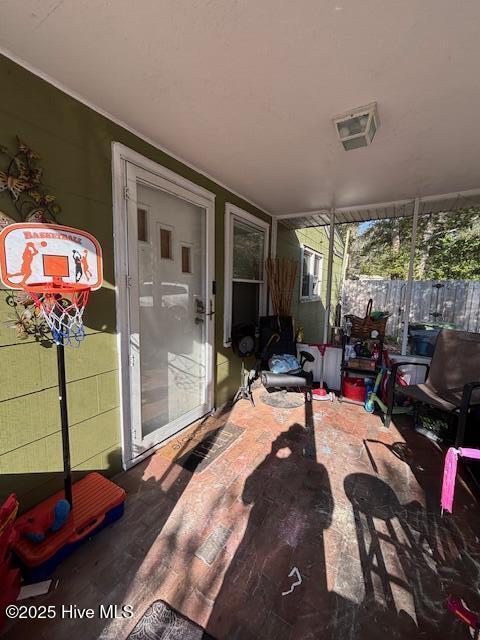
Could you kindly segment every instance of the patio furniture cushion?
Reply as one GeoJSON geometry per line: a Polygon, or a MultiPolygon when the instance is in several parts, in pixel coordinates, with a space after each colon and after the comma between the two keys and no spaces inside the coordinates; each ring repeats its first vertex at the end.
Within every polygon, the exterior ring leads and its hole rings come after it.
{"type": "Polygon", "coordinates": [[[449,402],[435,393],[426,383],[416,385],[412,385],[405,387],[397,386],[396,390],[401,393],[406,395],[420,402],[431,405],[439,409],[449,412],[453,411],[455,409],[456,405],[449,402]]]}
{"type": "Polygon", "coordinates": [[[439,334],[432,359],[429,375],[426,383],[433,392],[450,402],[454,402],[457,407],[460,403],[458,397],[465,384],[480,380],[480,334],[455,330],[443,329],[439,334]]]}

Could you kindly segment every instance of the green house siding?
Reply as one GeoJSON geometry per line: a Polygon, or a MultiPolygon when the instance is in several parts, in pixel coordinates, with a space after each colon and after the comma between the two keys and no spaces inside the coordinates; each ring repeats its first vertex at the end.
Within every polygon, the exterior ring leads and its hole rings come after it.
{"type": "MultiPolygon", "coordinates": [[[[315,227],[296,230],[290,230],[279,223],[277,237],[277,255],[298,260],[299,267],[297,274],[293,297],[292,312],[296,322],[296,326],[302,326],[304,330],[304,338],[306,342],[322,342],[327,280],[328,245],[329,244],[327,227],[315,227]],[[320,300],[310,301],[300,301],[301,253],[303,245],[323,254],[323,268],[320,300]]],[[[334,318],[335,307],[341,296],[341,285],[343,258],[343,248],[340,239],[336,236],[332,278],[332,309],[330,321],[333,322],[334,318]]]]}
{"type": "MultiPolygon", "coordinates": [[[[119,401],[119,382],[114,283],[111,151],[112,141],[120,142],[215,194],[216,240],[216,391],[215,402],[218,407],[232,396],[238,384],[240,363],[223,344],[223,309],[224,219],[225,203],[230,202],[267,221],[269,216],[206,177],[173,158],[4,57],[0,55],[0,79],[2,90],[0,105],[0,144],[14,150],[16,134],[40,154],[45,183],[62,208],[58,222],[87,230],[98,238],[104,253],[104,287],[92,295],[85,317],[88,336],[79,349],[67,350],[68,395],[72,464],[77,475],[96,469],[110,476],[121,468],[121,435],[119,401]]],[[[23,510],[62,486],[62,460],[55,349],[43,347],[31,339],[18,340],[15,331],[7,324],[13,316],[6,291],[0,289],[0,501],[11,491],[17,491],[23,510]]],[[[0,210],[14,218],[19,218],[8,195],[0,192],[0,210]]]]}

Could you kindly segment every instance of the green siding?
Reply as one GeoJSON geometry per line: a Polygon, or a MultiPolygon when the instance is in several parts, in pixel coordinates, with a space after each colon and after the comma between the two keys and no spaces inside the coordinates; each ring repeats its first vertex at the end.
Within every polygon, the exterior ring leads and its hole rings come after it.
{"type": "MultiPolygon", "coordinates": [[[[0,107],[0,143],[14,150],[16,134],[41,155],[45,183],[57,197],[62,209],[58,222],[87,230],[99,238],[104,254],[104,287],[93,294],[85,318],[89,335],[79,349],[69,350],[67,356],[68,395],[73,466],[79,473],[97,469],[109,476],[119,470],[121,461],[121,444],[114,281],[111,169],[111,142],[120,142],[212,192],[216,197],[216,279],[217,283],[216,316],[216,405],[221,405],[235,393],[240,373],[240,363],[223,344],[223,232],[225,203],[230,202],[267,221],[269,216],[204,176],[142,140],[4,57],[0,55],[0,80],[2,88],[0,107]]],[[[1,363],[0,392],[0,501],[11,491],[17,491],[23,510],[62,486],[61,457],[55,350],[43,347],[31,340],[18,341],[14,330],[5,324],[12,314],[6,300],[7,292],[0,290],[0,351],[1,363]]],[[[10,199],[5,193],[0,193],[0,209],[15,219],[16,215],[10,199]]]]}
{"type": "MultiPolygon", "coordinates": [[[[323,324],[324,320],[327,279],[328,245],[328,235],[325,227],[318,227],[290,230],[279,224],[277,239],[277,255],[297,259],[299,264],[293,298],[292,311],[297,326],[302,326],[304,330],[304,338],[306,342],[323,342],[323,324]],[[314,301],[300,301],[300,272],[301,248],[302,244],[324,255],[321,292],[320,300],[314,301]]],[[[340,299],[341,295],[342,258],[334,254],[332,284],[332,298],[331,323],[334,318],[335,306],[340,299]]],[[[343,249],[340,240],[336,237],[335,242],[336,253],[342,254],[343,249]]]]}

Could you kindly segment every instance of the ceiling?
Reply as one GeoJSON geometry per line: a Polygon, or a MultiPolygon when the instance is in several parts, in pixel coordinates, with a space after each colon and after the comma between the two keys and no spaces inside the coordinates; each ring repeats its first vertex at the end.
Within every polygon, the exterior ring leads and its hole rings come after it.
{"type": "Polygon", "coordinates": [[[478,121],[480,98],[480,3],[476,0],[390,0],[299,0],[72,0],[3,0],[1,4],[0,41],[6,50],[121,121],[274,214],[357,205],[478,188],[480,184],[480,127],[478,121]],[[377,100],[381,125],[371,147],[345,152],[339,143],[331,120],[335,115],[377,100]]]}

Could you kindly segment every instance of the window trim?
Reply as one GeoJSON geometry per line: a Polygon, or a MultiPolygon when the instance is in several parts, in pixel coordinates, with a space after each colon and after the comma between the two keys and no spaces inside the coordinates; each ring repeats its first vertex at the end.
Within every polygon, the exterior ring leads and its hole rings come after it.
{"type": "Polygon", "coordinates": [[[301,246],[300,267],[299,296],[300,302],[321,301],[321,289],[323,282],[323,269],[324,255],[318,251],[306,245],[302,244],[301,246]],[[303,285],[303,268],[305,253],[310,254],[309,275],[313,273],[315,257],[318,257],[321,262],[320,276],[318,280],[320,287],[320,292],[315,295],[311,293],[307,296],[302,295],[303,285]]]}
{"type": "Polygon", "coordinates": [[[158,241],[159,254],[158,256],[159,260],[175,261],[175,230],[173,226],[159,221],[155,221],[155,232],[157,235],[156,241],[158,241]],[[161,255],[161,230],[168,231],[170,234],[170,257],[165,257],[161,255]]]}
{"type": "Polygon", "coordinates": [[[150,207],[138,201],[137,206],[137,236],[138,242],[144,245],[150,244],[151,235],[150,228],[150,207]],[[141,210],[145,212],[145,226],[146,240],[142,240],[138,239],[138,211],[141,210]]]}
{"type": "MultiPolygon", "coordinates": [[[[252,227],[264,233],[264,253],[263,276],[262,280],[244,280],[242,281],[260,284],[259,309],[259,315],[265,315],[267,308],[267,286],[265,260],[269,254],[270,224],[263,220],[230,203],[226,203],[225,207],[224,228],[224,246],[225,250],[224,261],[224,347],[231,347],[231,333],[233,294],[233,228],[235,220],[252,227]]],[[[240,283],[243,279],[234,279],[240,283]]]]}
{"type": "Polygon", "coordinates": [[[185,275],[193,275],[192,254],[193,244],[186,242],[180,242],[179,246],[180,248],[180,257],[181,273],[185,275]],[[189,259],[189,271],[183,271],[183,248],[187,248],[189,251],[188,255],[189,259]]]}

